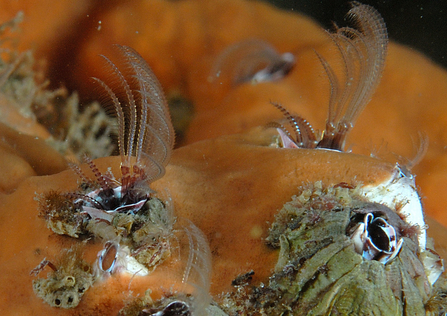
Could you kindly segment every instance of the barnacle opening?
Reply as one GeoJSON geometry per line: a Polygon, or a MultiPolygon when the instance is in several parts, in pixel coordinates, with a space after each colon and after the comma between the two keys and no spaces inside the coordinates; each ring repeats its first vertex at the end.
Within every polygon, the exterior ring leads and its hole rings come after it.
{"type": "Polygon", "coordinates": [[[393,259],[399,252],[402,246],[403,241],[396,232],[395,228],[391,225],[382,217],[375,217],[371,212],[363,216],[363,222],[359,222],[354,232],[351,237],[353,241],[356,252],[362,255],[366,260],[376,260],[384,264],[393,259]]]}

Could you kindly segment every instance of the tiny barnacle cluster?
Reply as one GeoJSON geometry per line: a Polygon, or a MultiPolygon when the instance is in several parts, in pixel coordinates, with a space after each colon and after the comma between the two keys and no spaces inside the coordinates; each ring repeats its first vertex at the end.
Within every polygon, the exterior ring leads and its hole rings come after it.
{"type": "MultiPolygon", "coordinates": [[[[94,177],[92,179],[78,166],[72,163],[71,168],[80,178],[79,190],[66,193],[51,191],[39,197],[40,214],[46,221],[48,226],[54,233],[84,240],[98,241],[103,243],[103,249],[98,253],[96,262],[89,268],[90,282],[89,286],[83,286],[84,291],[96,280],[104,280],[113,274],[148,275],[168,258],[184,262],[183,275],[178,282],[184,284],[188,299],[184,299],[184,306],[190,310],[202,310],[208,303],[208,294],[210,266],[209,251],[206,239],[197,227],[189,222],[174,230],[174,224],[178,223],[173,213],[172,201],[168,198],[164,200],[157,196],[150,186],[152,182],[163,176],[173,148],[174,140],[174,133],[165,97],[158,81],[149,67],[137,52],[128,47],[115,45],[120,58],[115,63],[105,56],[102,57],[110,71],[111,79],[107,83],[99,79],[93,78],[105,91],[118,122],[118,145],[121,161],[119,176],[115,176],[110,170],[100,171],[95,162],[86,156],[84,160],[94,177]],[[190,277],[194,280],[194,286],[190,285],[190,277]],[[193,288],[197,282],[203,285],[193,288]],[[196,275],[203,280],[194,279],[196,275]],[[203,293],[196,293],[202,288],[203,293]]],[[[53,264],[47,259],[38,272],[48,265],[56,270],[46,278],[34,281],[36,294],[48,302],[58,291],[50,280],[66,279],[67,267],[63,264],[53,264]]],[[[75,307],[79,301],[80,296],[69,304],[50,304],[59,307],[75,307]]],[[[171,310],[175,304],[171,303],[163,309],[171,310]]]]}
{"type": "Polygon", "coordinates": [[[30,275],[38,275],[48,265],[52,270],[46,278],[41,278],[33,281],[33,287],[35,294],[51,306],[65,308],[72,308],[77,306],[85,292],[91,287],[94,281],[94,277],[92,268],[82,257],[82,247],[78,245],[67,249],[63,250],[58,259],[53,263],[45,258],[36,268],[31,271],[30,275]]]}

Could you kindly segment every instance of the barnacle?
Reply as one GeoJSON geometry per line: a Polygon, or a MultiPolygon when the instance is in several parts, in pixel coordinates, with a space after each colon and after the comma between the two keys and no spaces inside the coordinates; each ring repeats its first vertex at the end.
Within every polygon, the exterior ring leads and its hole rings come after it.
{"type": "Polygon", "coordinates": [[[266,242],[272,247],[280,249],[279,257],[273,274],[268,285],[256,287],[252,289],[246,286],[238,286],[238,291],[225,296],[223,302],[224,310],[229,313],[281,315],[286,312],[295,315],[327,315],[335,313],[346,315],[353,312],[358,315],[369,315],[373,313],[380,315],[426,315],[425,304],[438,295],[423,267],[424,252],[419,250],[417,234],[404,228],[408,225],[390,209],[380,204],[368,202],[362,194],[361,188],[344,188],[340,186],[323,187],[321,181],[300,189],[301,193],[285,204],[276,216],[266,242]],[[383,264],[380,257],[373,258],[358,252],[356,242],[352,237],[356,234],[365,216],[370,220],[370,214],[374,214],[379,221],[392,223],[398,238],[402,238],[401,251],[395,254],[395,258],[383,264]]]}
{"type": "Polygon", "coordinates": [[[185,219],[181,219],[182,225],[174,232],[176,237],[175,240],[176,244],[172,250],[174,270],[167,273],[167,278],[172,278],[176,281],[169,290],[169,293],[159,300],[145,300],[142,302],[140,298],[136,298],[128,303],[120,312],[120,315],[132,315],[132,311],[138,306],[137,311],[149,315],[209,315],[208,310],[213,309],[210,305],[211,297],[209,294],[210,284],[211,262],[211,253],[206,238],[200,230],[191,222],[185,219]]]}
{"type": "MultiPolygon", "coordinates": [[[[98,78],[94,78],[104,89],[109,97],[118,120],[118,142],[121,159],[121,178],[117,179],[112,175],[102,174],[91,160],[87,160],[100,188],[78,197],[84,200],[83,210],[89,214],[93,219],[103,219],[111,223],[113,216],[118,213],[127,213],[136,214],[143,206],[149,198],[150,192],[149,183],[161,177],[165,171],[164,167],[169,160],[173,146],[174,138],[174,133],[167,107],[167,103],[161,88],[157,80],[150,69],[138,53],[128,47],[116,46],[123,59],[121,70],[105,56],[103,56],[114,78],[118,83],[114,90],[98,78]]],[[[89,182],[79,168],[73,168],[85,182],[89,182]]]]}
{"type": "MultiPolygon", "coordinates": [[[[340,89],[340,81],[331,67],[322,56],[318,56],[329,78],[331,85],[331,93],[326,127],[320,138],[306,120],[298,116],[293,115],[286,109],[279,104],[273,103],[283,114],[293,129],[293,136],[280,124],[271,122],[270,126],[276,127],[279,133],[282,147],[287,148],[304,148],[329,149],[343,151],[346,137],[354,125],[357,118],[367,104],[379,82],[384,64],[387,47],[387,33],[384,21],[378,12],[372,7],[354,2],[353,7],[346,16],[356,24],[357,28],[345,27],[337,28],[335,33],[329,34],[342,57],[344,68],[344,85],[340,89]]],[[[400,200],[402,206],[399,211],[401,216],[406,217],[406,221],[420,228],[419,241],[421,249],[425,248],[425,235],[423,214],[415,187],[413,176],[408,172],[402,171],[406,168],[396,165],[396,176],[389,183],[367,189],[365,187],[365,193],[373,202],[378,200],[391,207],[397,204],[396,200],[400,200]]]]}
{"type": "Polygon", "coordinates": [[[368,103],[379,82],[383,71],[388,41],[386,26],[380,14],[373,7],[353,2],[353,7],[347,14],[347,18],[353,21],[357,28],[345,27],[337,27],[335,33],[328,33],[341,55],[344,66],[344,76],[341,81],[332,68],[322,56],[317,53],[330,81],[331,91],[330,95],[328,116],[325,129],[321,136],[316,135],[309,123],[301,117],[292,115],[279,104],[273,104],[281,110],[294,130],[294,138],[283,126],[277,126],[282,140],[283,147],[320,148],[343,150],[346,138],[349,132],[353,127],[358,117],[368,103]]]}
{"type": "Polygon", "coordinates": [[[291,71],[295,63],[295,56],[291,53],[286,53],[280,54],[267,42],[257,39],[250,39],[232,44],[223,50],[216,59],[215,63],[211,71],[208,81],[213,82],[218,82],[222,85],[223,81],[228,81],[233,85],[237,85],[246,82],[250,82],[254,84],[266,81],[273,81],[281,79],[291,71]]]}
{"type": "Polygon", "coordinates": [[[105,56],[104,59],[111,70],[113,89],[103,81],[95,79],[104,89],[109,97],[118,120],[118,142],[121,159],[121,178],[116,178],[111,172],[101,173],[92,160],[86,156],[85,160],[96,178],[93,180],[89,179],[79,167],[72,165],[72,169],[78,174],[82,181],[80,191],[62,194],[50,193],[45,196],[41,204],[43,215],[51,229],[58,234],[64,234],[74,237],[89,233],[106,240],[120,238],[121,242],[131,247],[132,255],[141,263],[153,267],[167,254],[156,245],[166,244],[172,227],[173,215],[166,205],[154,197],[149,184],[163,175],[173,147],[174,135],[164,95],[158,82],[147,65],[135,51],[128,47],[116,46],[123,59],[120,63],[121,70],[105,56]],[[161,252],[161,257],[154,261],[153,252],[161,252]]]}
{"type": "MultiPolygon", "coordinates": [[[[98,256],[98,260],[101,261],[101,257],[112,246],[116,249],[115,256],[118,261],[115,268],[112,268],[109,274],[120,272],[126,272],[130,274],[147,274],[171,255],[171,240],[173,237],[173,215],[170,211],[169,206],[165,206],[161,201],[156,198],[151,198],[137,214],[127,214],[119,213],[114,216],[111,223],[91,221],[87,228],[96,236],[106,240],[116,240],[118,237],[119,243],[107,241],[104,250],[98,256]]],[[[98,267],[103,265],[98,261],[98,267]]]]}
{"type": "MultiPolygon", "coordinates": [[[[118,236],[128,237],[133,245],[132,250],[137,258],[147,264],[144,254],[147,250],[153,248],[152,244],[160,238],[167,238],[172,227],[172,214],[163,203],[151,196],[152,191],[148,185],[163,175],[173,147],[174,133],[169,114],[165,97],[157,80],[150,69],[141,57],[129,47],[116,46],[121,56],[121,70],[105,56],[104,59],[114,78],[111,82],[116,85],[115,79],[119,85],[113,89],[101,80],[95,79],[104,89],[112,102],[118,122],[118,142],[121,159],[121,178],[117,179],[111,174],[102,174],[91,160],[86,159],[96,178],[99,188],[78,196],[82,204],[82,210],[92,219],[89,223],[89,231],[95,231],[96,226],[102,222],[113,226],[117,231],[118,236]]],[[[73,168],[86,183],[90,182],[79,168],[73,168]]]]}

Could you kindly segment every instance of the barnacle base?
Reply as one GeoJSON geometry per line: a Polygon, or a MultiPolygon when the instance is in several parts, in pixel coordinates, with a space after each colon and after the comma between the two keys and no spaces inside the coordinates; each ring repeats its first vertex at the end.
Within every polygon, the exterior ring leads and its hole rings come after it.
{"type": "Polygon", "coordinates": [[[247,285],[238,285],[235,292],[222,296],[222,307],[229,315],[328,315],[332,314],[343,315],[353,314],[363,315],[429,315],[433,311],[447,311],[447,299],[441,294],[446,292],[445,279],[442,275],[433,288],[424,270],[422,254],[418,244],[417,234],[408,229],[399,232],[404,241],[402,248],[395,258],[384,264],[376,260],[368,260],[356,252],[351,237],[352,231],[358,224],[355,218],[372,204],[361,197],[361,188],[323,187],[320,181],[301,190],[301,194],[293,197],[291,201],[285,204],[276,216],[266,241],[269,246],[279,249],[279,255],[274,274],[270,277],[268,285],[261,285],[253,288],[247,285]]]}

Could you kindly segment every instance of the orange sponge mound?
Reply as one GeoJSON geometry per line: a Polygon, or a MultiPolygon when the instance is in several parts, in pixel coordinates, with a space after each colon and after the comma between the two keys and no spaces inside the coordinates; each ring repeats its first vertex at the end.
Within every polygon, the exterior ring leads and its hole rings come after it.
{"type": "Polygon", "coordinates": [[[0,144],[0,163],[2,167],[0,183],[0,192],[10,192],[15,189],[25,179],[32,176],[54,174],[66,169],[67,165],[65,158],[43,140],[37,137],[20,133],[5,125],[0,122],[0,135],[2,135],[2,140],[0,144]]]}

